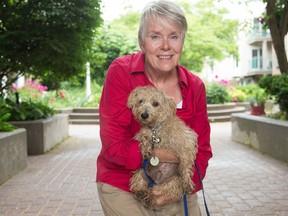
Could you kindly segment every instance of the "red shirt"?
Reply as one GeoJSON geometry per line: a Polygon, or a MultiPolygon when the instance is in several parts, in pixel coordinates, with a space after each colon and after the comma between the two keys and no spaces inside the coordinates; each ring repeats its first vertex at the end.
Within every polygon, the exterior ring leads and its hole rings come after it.
{"type": "MultiPolygon", "coordinates": [[[[134,140],[133,138],[140,128],[139,123],[135,120],[131,111],[126,105],[129,94],[135,87],[149,85],[153,85],[149,80],[144,72],[145,71],[143,54],[140,52],[115,59],[109,67],[104,85],[100,103],[100,135],[102,144],[102,148],[97,160],[97,174],[96,181],[106,183],[129,192],[129,183],[132,173],[141,166],[142,159],[138,141],[134,140]]],[[[210,144],[210,127],[207,112],[205,86],[200,79],[182,66],[177,66],[179,83],[183,100],[182,108],[177,110],[177,115],[198,134],[198,151],[196,161],[200,169],[202,177],[204,178],[208,164],[208,160],[212,157],[212,152],[210,144]]],[[[201,189],[201,186],[197,172],[195,168],[193,179],[196,187],[195,192],[201,189]]]]}

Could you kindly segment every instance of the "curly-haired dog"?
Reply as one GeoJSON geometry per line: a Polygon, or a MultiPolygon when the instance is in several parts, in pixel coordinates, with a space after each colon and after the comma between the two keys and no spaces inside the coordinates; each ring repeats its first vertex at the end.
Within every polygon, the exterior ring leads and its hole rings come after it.
{"type": "Polygon", "coordinates": [[[141,126],[141,130],[136,134],[135,139],[139,141],[142,156],[144,160],[148,161],[147,170],[146,175],[143,168],[136,170],[130,181],[130,190],[135,193],[135,197],[147,207],[153,208],[155,205],[155,198],[152,192],[152,188],[148,186],[150,180],[146,176],[147,172],[156,184],[154,187],[163,192],[164,196],[171,200],[180,199],[184,193],[192,193],[194,186],[192,181],[194,161],[196,157],[197,149],[197,134],[192,130],[181,120],[176,115],[176,105],[172,98],[168,97],[161,91],[153,87],[139,87],[132,91],[128,98],[127,106],[132,109],[132,113],[139,122],[141,126]],[[153,148],[162,148],[172,152],[177,156],[179,163],[174,166],[175,172],[165,170],[167,163],[161,163],[158,158],[153,155],[153,148]]]}

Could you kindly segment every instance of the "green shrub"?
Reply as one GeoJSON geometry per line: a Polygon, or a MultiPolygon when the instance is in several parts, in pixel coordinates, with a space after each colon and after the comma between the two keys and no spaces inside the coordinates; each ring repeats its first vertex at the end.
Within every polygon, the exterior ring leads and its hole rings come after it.
{"type": "Polygon", "coordinates": [[[6,112],[6,108],[5,110],[6,104],[3,98],[0,98],[0,132],[7,132],[12,131],[18,127],[16,127],[7,122],[8,120],[11,116],[11,114],[6,112]]]}
{"type": "Polygon", "coordinates": [[[55,110],[47,106],[40,102],[25,101],[20,103],[19,104],[9,98],[7,98],[0,108],[3,112],[8,113],[10,114],[9,118],[5,120],[10,121],[26,121],[31,120],[46,119],[54,115],[56,112],[55,110]]]}
{"type": "Polygon", "coordinates": [[[270,75],[261,77],[259,81],[259,86],[260,86],[270,95],[275,98],[275,102],[279,104],[280,110],[285,113],[286,113],[285,119],[288,119],[288,74],[283,74],[279,75],[273,75],[275,76],[270,75]]]}
{"type": "Polygon", "coordinates": [[[222,104],[229,101],[229,96],[227,91],[226,86],[225,86],[221,84],[216,82],[214,82],[206,84],[206,99],[208,104],[222,104]]]}

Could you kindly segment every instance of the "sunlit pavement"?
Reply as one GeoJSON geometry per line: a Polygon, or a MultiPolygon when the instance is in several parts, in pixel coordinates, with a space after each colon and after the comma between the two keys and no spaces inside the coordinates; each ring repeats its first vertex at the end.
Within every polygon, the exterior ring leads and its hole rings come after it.
{"type": "MultiPolygon", "coordinates": [[[[69,131],[70,137],[50,152],[44,155],[28,157],[29,167],[0,186],[0,215],[14,216],[23,215],[27,216],[42,215],[57,215],[61,216],[74,215],[88,215],[99,216],[103,215],[97,194],[95,180],[96,171],[95,166],[96,159],[100,149],[99,126],[93,125],[70,125],[69,131]]],[[[278,161],[242,145],[231,141],[231,122],[225,123],[211,123],[212,130],[211,143],[213,148],[214,156],[211,160],[204,183],[206,197],[211,216],[222,215],[234,216],[247,215],[251,216],[266,215],[288,215],[288,166],[278,161]]],[[[203,206],[203,198],[199,192],[199,202],[203,206]]]]}

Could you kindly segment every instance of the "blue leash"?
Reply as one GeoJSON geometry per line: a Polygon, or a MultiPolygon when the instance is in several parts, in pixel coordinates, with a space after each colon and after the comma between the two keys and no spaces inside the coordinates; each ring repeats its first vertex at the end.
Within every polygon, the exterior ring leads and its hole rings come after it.
{"type": "Polygon", "coordinates": [[[206,215],[209,216],[210,216],[210,214],[207,204],[205,196],[204,187],[203,185],[202,176],[198,165],[195,161],[195,164],[198,174],[200,182],[202,187],[202,191],[204,203],[205,208],[206,212],[206,215]]]}
{"type": "MultiPolygon", "coordinates": [[[[201,183],[203,196],[205,208],[207,216],[211,216],[210,215],[207,204],[205,196],[203,184],[202,179],[201,173],[197,163],[195,161],[195,164],[198,174],[200,182],[201,183]]],[[[143,168],[146,178],[149,180],[148,185],[149,188],[155,186],[156,184],[156,183],[147,172],[148,159],[144,159],[143,164],[143,168]]],[[[187,197],[185,193],[183,196],[184,210],[185,216],[189,216],[188,211],[187,197]]]]}

